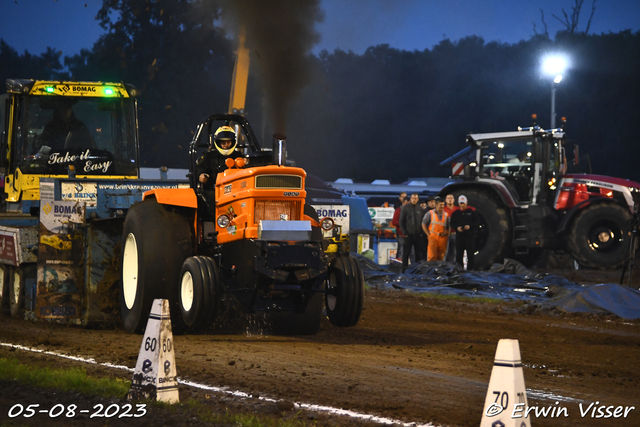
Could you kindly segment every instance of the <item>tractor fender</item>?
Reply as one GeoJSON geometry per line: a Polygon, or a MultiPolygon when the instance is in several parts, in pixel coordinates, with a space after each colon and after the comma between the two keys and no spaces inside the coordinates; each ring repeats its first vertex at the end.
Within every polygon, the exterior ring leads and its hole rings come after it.
{"type": "Polygon", "coordinates": [[[563,217],[558,227],[557,232],[560,233],[565,232],[567,228],[573,221],[577,214],[579,214],[581,210],[591,205],[598,204],[606,203],[615,204],[619,205],[625,208],[628,208],[616,202],[610,198],[604,197],[594,197],[579,203],[570,209],[563,217]]]}
{"type": "Polygon", "coordinates": [[[159,188],[157,189],[149,190],[143,194],[143,200],[150,198],[155,198],[159,204],[185,207],[192,208],[197,208],[198,206],[196,192],[191,188],[159,188]]]}
{"type": "Polygon", "coordinates": [[[505,207],[513,208],[517,206],[515,201],[504,184],[498,180],[492,179],[481,180],[479,181],[465,181],[453,183],[447,185],[441,189],[437,196],[443,197],[457,191],[464,191],[465,188],[469,188],[478,189],[482,188],[493,194],[495,194],[505,207]]]}

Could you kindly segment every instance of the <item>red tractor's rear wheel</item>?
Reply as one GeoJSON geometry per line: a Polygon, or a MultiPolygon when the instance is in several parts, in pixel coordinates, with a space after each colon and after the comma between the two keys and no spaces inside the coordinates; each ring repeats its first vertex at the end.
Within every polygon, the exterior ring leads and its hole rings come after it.
{"type": "Polygon", "coordinates": [[[174,326],[174,332],[179,332],[183,324],[178,310],[178,292],[180,280],[180,270],[185,259],[193,254],[193,236],[188,215],[180,213],[172,208],[157,203],[154,198],[136,204],[128,211],[123,228],[122,273],[120,299],[121,315],[126,331],[134,333],[143,333],[153,300],[157,298],[169,299],[171,303],[172,319],[174,326]]]}

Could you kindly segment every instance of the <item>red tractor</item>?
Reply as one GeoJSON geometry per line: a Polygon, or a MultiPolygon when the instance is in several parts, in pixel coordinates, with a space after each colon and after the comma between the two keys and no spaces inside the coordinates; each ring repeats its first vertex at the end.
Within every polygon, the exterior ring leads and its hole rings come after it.
{"type": "Polygon", "coordinates": [[[332,230],[333,222],[330,218],[319,219],[315,210],[305,203],[305,171],[301,168],[286,166],[286,144],[284,138],[274,139],[273,150],[261,148],[248,122],[241,115],[212,115],[199,125],[190,146],[190,188],[158,189],[145,193],[144,200],[129,209],[124,223],[122,258],[121,313],[126,331],[139,333],[143,331],[153,298],[167,298],[171,302],[174,331],[195,331],[207,328],[216,320],[224,304],[232,302],[247,313],[266,312],[270,318],[277,333],[314,334],[318,331],[324,307],[332,324],[343,327],[353,326],[358,322],[363,306],[364,282],[362,270],[343,245],[324,240],[322,231],[332,230]],[[217,176],[215,192],[215,214],[210,211],[195,177],[196,158],[210,145],[214,131],[221,125],[232,126],[238,135],[238,148],[244,156],[226,160],[228,169],[217,176]]]}
{"type": "Polygon", "coordinates": [[[618,268],[624,264],[630,251],[629,223],[640,196],[640,184],[629,180],[589,174],[566,174],[565,133],[563,128],[547,130],[535,126],[512,132],[484,133],[467,135],[468,148],[441,162],[441,166],[452,167],[453,175],[460,179],[444,187],[439,194],[467,195],[470,206],[475,208],[481,219],[476,242],[476,267],[480,269],[490,267],[493,262],[502,262],[504,257],[521,254],[536,254],[541,249],[568,251],[580,266],[591,268],[618,268]]]}

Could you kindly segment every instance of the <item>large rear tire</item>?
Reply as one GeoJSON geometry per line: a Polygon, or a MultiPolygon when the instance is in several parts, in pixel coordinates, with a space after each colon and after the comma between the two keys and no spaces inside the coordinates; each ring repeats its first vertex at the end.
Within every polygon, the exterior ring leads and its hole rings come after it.
{"type": "Polygon", "coordinates": [[[506,211],[501,203],[485,191],[481,191],[474,189],[467,189],[453,193],[456,200],[463,194],[467,197],[469,206],[475,208],[479,221],[479,226],[476,232],[475,270],[483,270],[489,268],[494,262],[502,263],[504,259],[508,254],[510,248],[511,230],[509,219],[506,211]]]}
{"type": "Polygon", "coordinates": [[[131,333],[143,333],[153,300],[157,298],[170,299],[174,331],[179,332],[183,325],[178,309],[178,292],[180,280],[180,269],[185,259],[193,254],[193,236],[188,216],[177,213],[171,208],[157,203],[155,199],[149,199],[133,205],[127,214],[123,229],[122,274],[120,298],[121,316],[126,330],[131,333]]]}
{"type": "Polygon", "coordinates": [[[573,257],[580,265],[588,268],[613,269],[621,267],[627,258],[629,247],[629,238],[628,233],[629,229],[628,220],[630,216],[629,211],[618,205],[608,203],[592,205],[580,212],[571,225],[568,238],[568,245],[573,257]]]}
{"type": "Polygon", "coordinates": [[[24,274],[21,268],[10,268],[10,313],[12,317],[21,318],[24,316],[25,292],[25,287],[24,274]]]}
{"type": "Polygon", "coordinates": [[[11,267],[4,264],[0,264],[0,312],[4,314],[10,314],[10,273],[11,267]]]}
{"type": "Polygon", "coordinates": [[[201,256],[188,257],[182,266],[180,288],[178,296],[181,317],[190,332],[203,330],[209,327],[219,311],[221,293],[218,269],[213,259],[201,256]]]}
{"type": "Polygon", "coordinates": [[[325,297],[325,302],[327,314],[331,323],[336,326],[341,327],[349,327],[357,324],[362,312],[364,296],[364,277],[361,268],[351,256],[347,255],[339,255],[330,264],[328,271],[327,287],[325,297]]]}

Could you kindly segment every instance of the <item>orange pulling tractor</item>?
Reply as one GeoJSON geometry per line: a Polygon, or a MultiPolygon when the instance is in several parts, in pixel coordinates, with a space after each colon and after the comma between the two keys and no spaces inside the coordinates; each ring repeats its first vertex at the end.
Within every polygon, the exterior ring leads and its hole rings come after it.
{"type": "Polygon", "coordinates": [[[190,146],[190,188],[158,189],[146,192],[142,202],[135,204],[127,213],[123,229],[122,272],[120,303],[122,318],[126,331],[142,333],[154,298],[167,298],[171,303],[174,332],[197,331],[210,327],[220,314],[223,306],[234,299],[246,313],[265,312],[272,317],[279,333],[314,334],[319,330],[324,305],[330,322],[336,326],[347,327],[357,324],[363,307],[364,280],[361,268],[343,247],[323,238],[322,230],[330,231],[334,224],[330,218],[319,219],[314,209],[305,203],[305,171],[301,168],[286,166],[286,138],[274,137],[273,149],[261,148],[248,122],[241,115],[212,115],[199,125],[190,146]],[[212,141],[213,133],[220,124],[236,128],[241,157],[227,160],[228,169],[218,175],[215,190],[215,214],[209,211],[195,176],[196,160],[212,141]]]}

